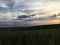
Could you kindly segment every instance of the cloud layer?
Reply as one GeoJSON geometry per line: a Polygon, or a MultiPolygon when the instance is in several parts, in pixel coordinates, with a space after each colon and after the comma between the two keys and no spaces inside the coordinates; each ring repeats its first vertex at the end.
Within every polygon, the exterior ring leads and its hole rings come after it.
{"type": "MultiPolygon", "coordinates": [[[[7,22],[9,25],[10,21],[15,22],[13,20],[15,20],[17,25],[19,24],[22,24],[22,21],[25,26],[27,24],[27,25],[34,25],[34,23],[38,22],[38,21],[41,21],[40,24],[38,23],[40,25],[42,21],[42,20],[56,20],[56,19],[60,20],[60,19],[59,19],[60,17],[58,16],[58,13],[60,13],[60,0],[0,0],[0,22],[5,22],[4,20],[7,20],[7,22]],[[54,14],[56,14],[56,16],[54,14]],[[26,21],[28,21],[26,22],[26,21]],[[37,21],[35,22],[35,21],[37,21]],[[59,17],[59,18],[58,17],[59,17]]],[[[44,24],[46,24],[47,22],[45,23],[44,24]]],[[[50,24],[50,23],[48,22],[50,24]]],[[[4,23],[3,23],[4,24],[4,23]]],[[[12,23],[13,24],[13,23],[12,23]]],[[[43,23],[42,24],[43,24],[43,23]]]]}

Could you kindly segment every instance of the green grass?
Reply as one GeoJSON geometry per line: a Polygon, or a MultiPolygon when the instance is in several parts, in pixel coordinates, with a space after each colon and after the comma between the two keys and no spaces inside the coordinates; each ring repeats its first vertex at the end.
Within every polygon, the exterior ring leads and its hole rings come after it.
{"type": "Polygon", "coordinates": [[[26,31],[20,31],[22,32],[18,31],[20,32],[16,31],[0,31],[0,45],[60,45],[60,28],[54,28],[50,29],[40,30],[26,31]]]}

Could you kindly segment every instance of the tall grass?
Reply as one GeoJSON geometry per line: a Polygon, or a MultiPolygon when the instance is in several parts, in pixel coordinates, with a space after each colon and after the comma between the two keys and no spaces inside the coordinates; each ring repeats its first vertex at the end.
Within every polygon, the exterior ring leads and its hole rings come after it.
{"type": "Polygon", "coordinates": [[[26,31],[20,31],[22,32],[18,31],[20,32],[14,31],[0,31],[0,45],[60,45],[60,29],[58,28],[54,28],[52,29],[40,30],[26,31]]]}

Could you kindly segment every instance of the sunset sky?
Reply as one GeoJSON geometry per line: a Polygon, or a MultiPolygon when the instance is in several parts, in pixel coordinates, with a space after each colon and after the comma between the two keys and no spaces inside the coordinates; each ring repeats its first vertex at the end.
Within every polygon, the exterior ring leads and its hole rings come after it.
{"type": "Polygon", "coordinates": [[[60,0],[0,0],[0,27],[9,26],[32,26],[41,25],[54,24],[60,24],[60,0]]]}

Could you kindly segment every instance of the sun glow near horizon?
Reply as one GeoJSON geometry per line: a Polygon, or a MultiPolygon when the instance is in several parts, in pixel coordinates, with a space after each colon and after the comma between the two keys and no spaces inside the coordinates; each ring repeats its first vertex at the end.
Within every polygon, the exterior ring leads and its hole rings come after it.
{"type": "Polygon", "coordinates": [[[44,25],[55,24],[60,24],[60,20],[43,20],[39,21],[33,21],[32,24],[37,25],[44,25]]]}

